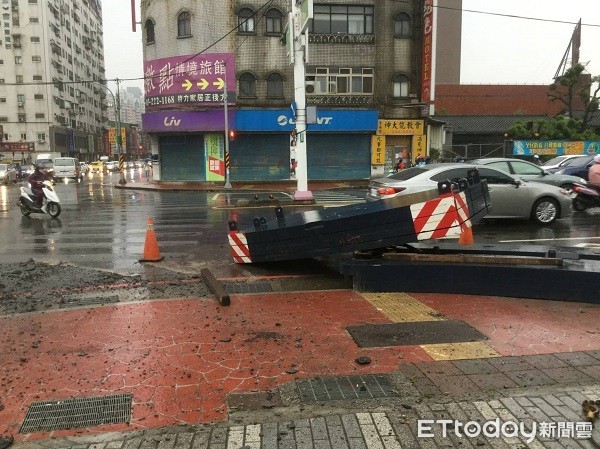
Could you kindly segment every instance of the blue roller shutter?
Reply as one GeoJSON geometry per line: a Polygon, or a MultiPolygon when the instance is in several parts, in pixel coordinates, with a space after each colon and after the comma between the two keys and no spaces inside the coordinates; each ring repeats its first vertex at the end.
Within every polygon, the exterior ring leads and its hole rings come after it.
{"type": "Polygon", "coordinates": [[[203,134],[177,134],[179,135],[159,136],[159,147],[161,170],[161,181],[206,181],[206,163],[204,151],[203,134]]]}
{"type": "Polygon", "coordinates": [[[289,134],[263,134],[257,133],[247,134],[239,133],[234,141],[230,142],[230,180],[235,181],[258,181],[289,180],[290,170],[289,134]]]}
{"type": "Polygon", "coordinates": [[[345,180],[368,179],[371,171],[370,158],[371,134],[320,134],[314,133],[307,136],[308,180],[345,180]]]}

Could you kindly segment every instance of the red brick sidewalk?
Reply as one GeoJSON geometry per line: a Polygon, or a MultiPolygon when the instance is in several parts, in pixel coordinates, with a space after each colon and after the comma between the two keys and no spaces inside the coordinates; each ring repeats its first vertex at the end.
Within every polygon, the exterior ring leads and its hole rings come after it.
{"type": "MultiPolygon", "coordinates": [[[[397,346],[360,349],[347,332],[346,327],[368,323],[389,323],[390,319],[360,294],[349,290],[328,291],[233,295],[231,307],[221,307],[212,299],[161,299],[0,317],[0,384],[4,409],[0,411],[0,434],[12,434],[19,440],[104,432],[154,428],[181,423],[205,423],[225,420],[227,416],[226,394],[271,390],[293,379],[332,375],[347,375],[395,372],[415,362],[424,373],[423,365],[432,362],[432,357],[421,346],[397,346]],[[134,400],[131,423],[23,436],[17,433],[32,402],[132,392],[134,400]],[[355,359],[367,355],[372,361],[367,365],[358,365],[355,359]]],[[[600,308],[590,304],[458,295],[412,294],[412,298],[450,319],[462,319],[488,337],[485,344],[501,356],[526,355],[600,349],[600,340],[591,335],[600,320],[600,308]]],[[[443,393],[448,376],[422,376],[425,382],[443,393]]],[[[476,379],[459,372],[462,385],[476,385],[476,379]]]]}

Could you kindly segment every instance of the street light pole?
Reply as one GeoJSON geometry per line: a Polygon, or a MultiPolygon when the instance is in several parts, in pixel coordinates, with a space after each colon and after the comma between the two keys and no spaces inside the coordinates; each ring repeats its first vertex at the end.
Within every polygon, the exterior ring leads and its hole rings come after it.
{"type": "Polygon", "coordinates": [[[225,139],[225,177],[226,175],[224,188],[229,189],[233,188],[230,182],[229,153],[229,131],[228,108],[228,103],[227,80],[227,68],[225,64],[224,83],[224,117],[225,139]]]}

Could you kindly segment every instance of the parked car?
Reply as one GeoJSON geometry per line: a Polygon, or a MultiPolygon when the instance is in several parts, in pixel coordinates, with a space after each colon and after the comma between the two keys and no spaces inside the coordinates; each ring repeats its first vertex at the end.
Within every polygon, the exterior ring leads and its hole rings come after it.
{"type": "Polygon", "coordinates": [[[490,192],[491,210],[484,218],[513,218],[530,219],[538,224],[545,225],[552,223],[559,218],[564,218],[572,214],[571,204],[572,200],[569,192],[564,189],[548,184],[523,180],[489,166],[475,165],[468,163],[446,163],[444,164],[433,164],[409,168],[385,178],[378,178],[371,181],[366,198],[369,201],[378,200],[425,191],[437,188],[437,183],[448,180],[453,182],[466,177],[469,169],[478,168],[480,177],[487,181],[490,192]]]}
{"type": "Polygon", "coordinates": [[[553,174],[546,170],[542,167],[530,162],[518,159],[504,158],[483,158],[470,161],[468,163],[479,165],[484,165],[498,169],[525,180],[539,182],[554,185],[562,188],[569,189],[576,183],[584,183],[587,181],[579,177],[561,174],[553,174]]]}
{"type": "Polygon", "coordinates": [[[551,170],[560,167],[564,165],[571,159],[586,156],[584,155],[561,155],[550,159],[543,164],[542,167],[543,168],[550,171],[551,170]]]}
{"type": "Polygon", "coordinates": [[[9,164],[0,164],[0,180],[6,184],[10,182],[17,182],[17,172],[13,165],[9,164]]]}
{"type": "Polygon", "coordinates": [[[556,174],[576,176],[588,180],[588,172],[589,168],[593,163],[593,159],[595,155],[587,155],[582,157],[572,159],[568,161],[562,166],[551,170],[556,174]]]}
{"type": "Polygon", "coordinates": [[[91,173],[102,173],[106,174],[108,170],[107,171],[106,164],[102,161],[94,161],[89,164],[91,173]]]}

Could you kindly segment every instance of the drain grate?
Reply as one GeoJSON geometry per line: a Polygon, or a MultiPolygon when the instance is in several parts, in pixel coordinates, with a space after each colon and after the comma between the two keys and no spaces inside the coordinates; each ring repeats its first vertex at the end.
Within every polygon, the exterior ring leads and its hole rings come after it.
{"type": "Polygon", "coordinates": [[[347,330],[360,347],[375,347],[409,345],[415,345],[466,342],[486,340],[487,337],[463,321],[445,320],[441,321],[410,322],[386,324],[370,324],[348,327],[347,330]]]}
{"type": "Polygon", "coordinates": [[[304,403],[313,403],[326,401],[350,399],[365,399],[380,398],[398,396],[397,392],[387,376],[381,375],[367,375],[363,376],[350,376],[318,378],[297,382],[299,392],[301,399],[304,403]]]}
{"type": "Polygon", "coordinates": [[[59,308],[66,308],[87,306],[96,305],[115,303],[119,303],[119,296],[115,295],[114,296],[98,297],[87,297],[69,298],[63,301],[59,304],[59,308]]]}
{"type": "Polygon", "coordinates": [[[103,424],[128,423],[131,417],[132,399],[132,394],[123,394],[98,397],[72,398],[55,401],[46,401],[32,403],[28,410],[24,421],[18,433],[27,433],[80,428],[97,426],[103,424]]]}
{"type": "Polygon", "coordinates": [[[268,282],[252,282],[248,283],[234,282],[225,283],[225,288],[228,293],[232,294],[255,293],[260,293],[273,292],[273,286],[268,282]]]}

